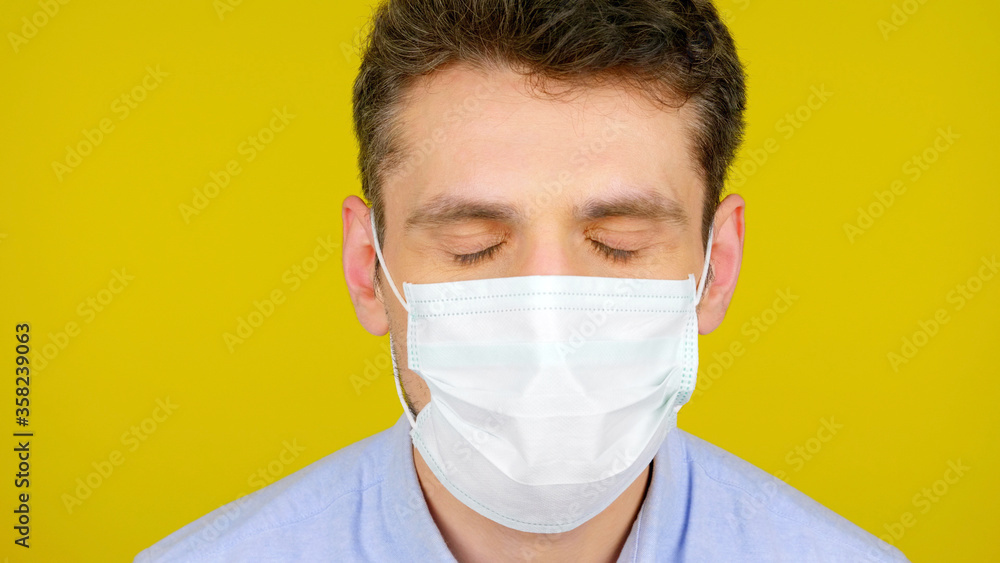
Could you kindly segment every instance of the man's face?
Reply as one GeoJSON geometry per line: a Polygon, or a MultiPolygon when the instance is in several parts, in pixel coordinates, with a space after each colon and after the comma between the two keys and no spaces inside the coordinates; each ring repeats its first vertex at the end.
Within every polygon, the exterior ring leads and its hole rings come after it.
{"type": "MultiPolygon", "coordinates": [[[[416,82],[400,114],[399,142],[408,152],[401,165],[388,175],[384,184],[385,236],[383,250],[387,268],[402,294],[402,282],[419,283],[531,275],[564,275],[672,279],[700,276],[704,258],[701,222],[705,189],[688,131],[693,109],[670,110],[617,86],[574,88],[567,95],[551,98],[527,89],[523,76],[511,71],[476,71],[464,66],[454,66],[416,82]]],[[[383,276],[381,293],[399,358],[405,358],[406,312],[387,287],[383,276]]],[[[424,383],[400,361],[403,386],[417,411],[430,399],[424,383]]],[[[566,86],[552,83],[549,87],[557,90],[566,86]]]]}

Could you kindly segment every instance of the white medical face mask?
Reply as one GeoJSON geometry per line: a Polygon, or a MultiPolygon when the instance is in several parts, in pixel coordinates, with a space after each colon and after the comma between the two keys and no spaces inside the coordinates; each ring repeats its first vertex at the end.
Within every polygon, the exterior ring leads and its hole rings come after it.
{"type": "Polygon", "coordinates": [[[393,354],[397,390],[412,427],[412,441],[438,480],[459,500],[480,514],[507,527],[532,533],[557,533],[573,529],[603,511],[646,469],[695,387],[698,358],[696,306],[701,298],[710,259],[711,233],[701,279],[666,280],[544,275],[423,284],[402,283],[405,300],[395,288],[379,246],[372,219],[376,252],[390,288],[408,312],[406,365],[426,382],[432,398],[415,419],[403,399],[393,354]]]}

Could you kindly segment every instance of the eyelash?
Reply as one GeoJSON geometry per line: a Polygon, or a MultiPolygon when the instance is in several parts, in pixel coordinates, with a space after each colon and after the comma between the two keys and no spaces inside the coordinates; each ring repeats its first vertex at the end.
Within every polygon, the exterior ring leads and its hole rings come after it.
{"type": "Polygon", "coordinates": [[[590,240],[595,249],[608,258],[617,263],[622,262],[626,262],[637,254],[637,251],[632,251],[614,248],[595,240],[590,240]]]}
{"type": "MultiPolygon", "coordinates": [[[[474,253],[453,256],[460,265],[466,266],[470,266],[493,257],[500,249],[503,243],[501,243],[474,253]]],[[[614,248],[592,239],[591,242],[595,249],[606,257],[617,263],[629,261],[638,251],[631,251],[614,248]]]]}
{"type": "Polygon", "coordinates": [[[488,259],[495,255],[500,249],[503,243],[500,243],[475,253],[459,255],[454,255],[455,259],[460,265],[467,266],[473,265],[483,260],[488,259]]]}

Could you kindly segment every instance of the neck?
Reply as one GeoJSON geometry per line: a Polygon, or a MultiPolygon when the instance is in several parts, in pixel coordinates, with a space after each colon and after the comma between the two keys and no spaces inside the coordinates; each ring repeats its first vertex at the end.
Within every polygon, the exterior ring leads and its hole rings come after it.
{"type": "Polygon", "coordinates": [[[413,458],[420,485],[433,519],[454,557],[461,563],[469,563],[528,560],[542,562],[570,561],[580,563],[604,563],[616,561],[642,505],[651,475],[651,467],[647,467],[639,477],[607,508],[596,516],[570,531],[554,534],[540,534],[524,532],[505,527],[481,515],[464,505],[447,490],[434,475],[417,449],[413,447],[413,458]]]}

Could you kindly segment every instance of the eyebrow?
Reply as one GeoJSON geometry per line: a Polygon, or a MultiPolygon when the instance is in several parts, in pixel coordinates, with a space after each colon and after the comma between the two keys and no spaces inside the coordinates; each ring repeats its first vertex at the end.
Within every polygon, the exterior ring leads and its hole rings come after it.
{"type": "MultiPolygon", "coordinates": [[[[674,200],[652,191],[645,191],[602,198],[591,198],[582,205],[575,207],[574,214],[579,221],[590,221],[613,217],[632,217],[664,222],[675,225],[682,226],[688,224],[688,215],[680,204],[674,200]]],[[[405,229],[434,227],[469,220],[487,220],[515,224],[524,220],[524,214],[520,209],[510,204],[471,200],[456,196],[442,195],[434,198],[425,205],[411,213],[405,223],[405,229]]]]}
{"type": "Polygon", "coordinates": [[[674,225],[682,226],[688,224],[688,215],[682,206],[676,201],[653,191],[645,191],[637,193],[631,193],[605,198],[593,198],[588,200],[574,211],[579,220],[589,221],[611,217],[632,217],[664,222],[674,225]]]}
{"type": "Polygon", "coordinates": [[[514,224],[523,220],[523,213],[516,207],[509,204],[471,200],[455,196],[442,195],[434,198],[425,205],[411,213],[405,223],[405,229],[409,230],[414,228],[439,226],[467,220],[490,220],[514,224]]]}

